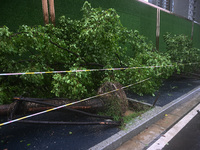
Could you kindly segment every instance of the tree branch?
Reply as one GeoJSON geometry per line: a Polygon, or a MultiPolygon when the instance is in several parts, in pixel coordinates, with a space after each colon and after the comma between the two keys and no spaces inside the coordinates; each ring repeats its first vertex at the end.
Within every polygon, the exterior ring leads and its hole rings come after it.
{"type": "Polygon", "coordinates": [[[20,34],[27,33],[29,32],[18,32],[16,33],[15,33],[9,36],[9,38],[11,38],[20,34]]]}
{"type": "Polygon", "coordinates": [[[80,56],[74,52],[71,51],[67,49],[62,47],[56,43],[54,43],[54,42],[50,40],[50,43],[61,49],[68,51],[68,52],[73,54],[77,57],[79,58],[80,56]]]}
{"type": "Polygon", "coordinates": [[[88,62],[82,57],[76,53],[71,51],[68,49],[62,47],[56,43],[54,43],[54,42],[50,40],[50,43],[61,49],[68,51],[68,52],[73,54],[74,55],[78,58],[81,58],[85,63],[85,65],[88,65],[93,66],[91,65],[97,66],[104,67],[104,65],[96,63],[92,63],[88,62]]]}

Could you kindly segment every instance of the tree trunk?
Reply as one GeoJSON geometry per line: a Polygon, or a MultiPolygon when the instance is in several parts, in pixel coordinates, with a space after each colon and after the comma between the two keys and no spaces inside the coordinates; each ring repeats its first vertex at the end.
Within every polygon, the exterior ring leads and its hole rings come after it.
{"type": "Polygon", "coordinates": [[[47,0],[42,0],[42,5],[43,13],[44,21],[45,25],[49,23],[49,18],[48,9],[48,5],[47,0]]]}
{"type": "Polygon", "coordinates": [[[55,11],[54,4],[54,0],[49,0],[49,4],[50,10],[49,8],[50,14],[50,18],[53,25],[55,26],[55,11]]]}
{"type": "MultiPolygon", "coordinates": [[[[89,111],[93,111],[103,109],[104,107],[104,103],[99,99],[93,99],[86,102],[84,102],[78,103],[67,107],[74,109],[89,111]]],[[[53,108],[53,107],[46,105],[47,106],[40,104],[28,102],[24,102],[20,104],[18,109],[20,110],[17,110],[21,112],[21,113],[25,112],[29,112],[42,111],[48,109],[53,108]]],[[[71,103],[71,101],[62,99],[48,100],[42,100],[35,98],[27,98],[25,99],[36,100],[43,102],[51,103],[52,104],[61,105],[69,103],[71,103]]],[[[6,115],[10,113],[10,112],[13,108],[16,103],[15,102],[9,105],[0,105],[0,116],[6,115]]]]}

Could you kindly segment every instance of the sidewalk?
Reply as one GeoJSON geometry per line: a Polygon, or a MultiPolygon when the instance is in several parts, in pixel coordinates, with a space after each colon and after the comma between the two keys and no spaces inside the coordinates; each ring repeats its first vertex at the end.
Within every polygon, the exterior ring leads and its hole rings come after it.
{"type": "Polygon", "coordinates": [[[127,125],[125,129],[120,131],[114,135],[105,140],[98,144],[90,148],[90,150],[140,150],[145,149],[150,145],[164,133],[174,124],[186,114],[194,107],[199,103],[200,103],[200,86],[199,86],[194,89],[186,93],[185,94],[166,105],[162,107],[158,106],[147,112],[142,115],[141,117],[137,118],[128,124],[127,125]]]}
{"type": "MultiPolygon", "coordinates": [[[[187,113],[186,107],[187,105],[188,109],[192,108],[198,101],[191,103],[189,102],[195,101],[194,98],[197,99],[200,94],[200,80],[194,80],[185,81],[185,79],[181,80],[172,80],[175,82],[171,82],[171,81],[162,88],[159,99],[157,103],[158,105],[147,112],[143,114],[126,125],[125,129],[121,130],[117,127],[87,125],[85,126],[57,125],[43,125],[27,124],[15,123],[4,126],[0,128],[0,149],[45,149],[49,148],[54,149],[63,149],[86,150],[90,149],[95,150],[114,150],[121,147],[123,143],[134,140],[136,144],[141,145],[141,148],[145,148],[151,141],[153,136],[155,138],[160,136],[166,129],[164,127],[164,123],[169,122],[174,118],[176,120],[184,114],[187,113]],[[175,110],[175,109],[179,107],[180,114],[172,114],[171,111],[175,110]],[[167,121],[163,123],[162,122],[162,126],[157,123],[160,119],[161,120],[167,121]],[[157,132],[153,130],[146,130],[149,129],[155,129],[155,127],[159,127],[157,132]],[[144,134],[142,138],[142,133],[149,133],[145,136],[144,134]],[[187,103],[185,107],[183,103],[187,103]],[[150,136],[148,140],[147,136],[150,136]],[[138,137],[136,140],[136,136],[138,137]]],[[[43,115],[33,117],[34,120],[38,120],[67,121],[86,121],[90,122],[94,121],[98,121],[95,117],[81,116],[83,115],[78,116],[73,113],[68,113],[60,111],[56,111],[54,112],[50,112],[43,115]]],[[[139,147],[135,146],[130,149],[139,149],[139,147]]],[[[5,118],[0,117],[1,122],[3,122],[5,118]]],[[[152,102],[154,102],[155,98],[154,96],[152,102]]],[[[128,146],[124,148],[128,150],[128,146]]],[[[99,119],[100,122],[103,119],[99,119]]]]}
{"type": "Polygon", "coordinates": [[[115,150],[140,150],[145,149],[153,142],[165,132],[174,124],[190,111],[193,108],[199,103],[200,103],[200,93],[198,93],[194,98],[190,99],[186,102],[182,104],[169,113],[164,115],[163,118],[158,121],[154,123],[143,131],[128,141],[123,144],[118,148],[115,150]]]}

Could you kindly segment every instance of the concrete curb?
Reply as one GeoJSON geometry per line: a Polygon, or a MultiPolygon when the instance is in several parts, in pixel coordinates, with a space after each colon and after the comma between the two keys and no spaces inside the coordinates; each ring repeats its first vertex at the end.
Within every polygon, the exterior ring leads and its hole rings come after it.
{"type": "Polygon", "coordinates": [[[117,148],[123,143],[129,140],[133,137],[140,133],[140,132],[144,130],[149,126],[162,118],[163,118],[164,115],[167,114],[176,108],[180,105],[192,98],[200,91],[200,86],[197,87],[189,92],[176,99],[170,103],[162,107],[156,107],[149,111],[145,113],[139,118],[134,119],[133,121],[126,125],[126,126],[125,130],[122,130],[105,140],[94,146],[88,149],[93,150],[113,150],[117,148]]]}

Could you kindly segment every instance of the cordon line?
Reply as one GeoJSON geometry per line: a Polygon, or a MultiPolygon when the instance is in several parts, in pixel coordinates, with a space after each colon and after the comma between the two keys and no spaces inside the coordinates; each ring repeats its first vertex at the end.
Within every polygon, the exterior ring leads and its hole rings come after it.
{"type": "MultiPolygon", "coordinates": [[[[56,107],[43,111],[29,115],[16,119],[12,120],[10,120],[6,122],[0,124],[0,127],[4,125],[10,124],[21,120],[29,118],[35,116],[49,112],[60,109],[64,107],[65,107],[75,104],[82,102],[98,97],[111,93],[115,92],[119,90],[127,88],[137,84],[139,84],[146,81],[151,79],[153,77],[149,77],[149,78],[142,80],[136,83],[131,84],[118,89],[113,90],[108,92],[97,95],[87,98],[83,99],[79,101],[74,102],[66,104],[56,107]]],[[[157,75],[157,76],[161,75],[161,73],[157,75]]]]}
{"type": "Polygon", "coordinates": [[[157,68],[168,67],[172,67],[177,65],[182,66],[187,65],[191,65],[200,64],[198,63],[190,63],[186,64],[179,64],[173,65],[157,66],[147,66],[137,67],[121,68],[113,68],[97,69],[90,69],[80,70],[76,70],[60,71],[49,71],[43,72],[45,71],[41,72],[31,72],[15,73],[0,73],[0,76],[6,76],[21,75],[27,75],[42,74],[49,74],[62,73],[66,73],[81,72],[86,72],[101,71],[110,71],[121,70],[136,69],[142,69],[157,68]]]}
{"type": "Polygon", "coordinates": [[[47,74],[62,73],[66,73],[81,72],[87,72],[102,71],[110,71],[121,70],[136,69],[141,69],[154,68],[169,67],[175,66],[173,65],[167,65],[165,66],[150,66],[138,67],[122,68],[113,68],[97,69],[92,69],[80,70],[76,70],[60,71],[55,71],[39,72],[31,72],[15,73],[1,73],[0,76],[5,76],[20,75],[26,75],[41,74],[47,74]]]}

